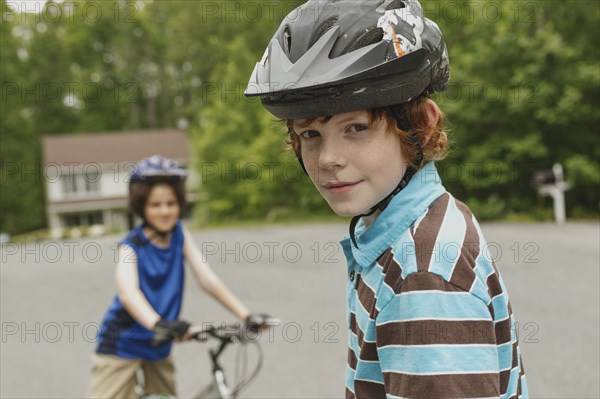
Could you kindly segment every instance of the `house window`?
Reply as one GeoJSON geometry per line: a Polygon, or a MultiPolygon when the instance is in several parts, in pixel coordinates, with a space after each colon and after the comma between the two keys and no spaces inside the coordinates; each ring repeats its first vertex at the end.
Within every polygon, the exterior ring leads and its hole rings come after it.
{"type": "Polygon", "coordinates": [[[99,174],[96,172],[89,172],[83,175],[82,176],[82,177],[85,183],[85,191],[88,192],[98,192],[99,190],[99,174]]]}
{"type": "Polygon", "coordinates": [[[77,181],[78,183],[77,175],[66,175],[62,177],[63,185],[63,189],[64,193],[69,194],[75,193],[78,192],[78,186],[77,181]]]}
{"type": "Polygon", "coordinates": [[[85,226],[89,226],[97,224],[103,224],[103,216],[102,212],[87,212],[85,213],[67,214],[63,215],[63,219],[65,227],[85,226]]]}
{"type": "Polygon", "coordinates": [[[90,193],[95,193],[99,191],[99,174],[96,172],[87,172],[86,174],[80,175],[81,174],[64,175],[62,179],[63,183],[63,190],[65,194],[90,193]]]}

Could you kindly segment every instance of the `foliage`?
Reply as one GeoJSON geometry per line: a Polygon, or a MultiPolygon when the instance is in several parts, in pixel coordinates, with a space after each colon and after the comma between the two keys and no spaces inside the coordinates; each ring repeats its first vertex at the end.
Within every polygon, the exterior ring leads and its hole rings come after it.
{"type": "MultiPolygon", "coordinates": [[[[241,95],[252,69],[284,15],[302,1],[215,2],[115,0],[111,1],[47,2],[41,13],[21,13],[15,8],[26,3],[0,1],[2,12],[0,35],[2,97],[0,114],[0,230],[15,234],[45,227],[44,176],[40,137],[48,134],[177,127],[191,131],[197,172],[203,177],[202,197],[196,213],[202,221],[263,219],[274,220],[305,213],[330,213],[290,153],[283,150],[285,129],[254,100],[247,100],[241,95]]],[[[540,200],[528,181],[534,171],[561,162],[572,188],[566,195],[569,216],[598,214],[600,175],[600,143],[594,129],[599,124],[600,80],[599,50],[600,4],[596,1],[490,1],[422,0],[426,14],[440,24],[449,47],[452,67],[452,84],[446,93],[436,96],[453,129],[453,153],[439,165],[446,186],[484,218],[500,218],[510,214],[546,215],[549,202],[540,200]]]]}
{"type": "MultiPolygon", "coordinates": [[[[479,2],[466,2],[461,4],[462,9],[450,18],[440,21],[450,50],[452,76],[450,90],[438,98],[453,127],[455,149],[445,164],[458,164],[462,171],[461,178],[446,185],[452,190],[489,209],[483,212],[494,218],[510,212],[532,212],[537,205],[536,194],[529,182],[535,170],[550,169],[555,162],[563,163],[567,180],[574,184],[568,195],[568,207],[581,206],[597,213],[599,200],[600,144],[596,130],[600,100],[600,60],[598,47],[600,12],[599,3],[591,1],[555,1],[499,2],[486,0],[479,2]],[[500,202],[491,198],[503,198],[500,202]]],[[[457,2],[438,2],[439,8],[430,9],[448,18],[449,5],[457,2]]]]}

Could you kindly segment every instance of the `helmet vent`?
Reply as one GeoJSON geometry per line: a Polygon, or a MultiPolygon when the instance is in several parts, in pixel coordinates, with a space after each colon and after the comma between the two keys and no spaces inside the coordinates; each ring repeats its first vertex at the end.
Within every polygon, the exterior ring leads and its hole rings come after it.
{"type": "Polygon", "coordinates": [[[285,53],[288,57],[290,56],[291,48],[291,34],[289,30],[289,28],[286,28],[283,34],[283,49],[285,53]]]}
{"type": "Polygon", "coordinates": [[[401,0],[393,0],[387,5],[386,10],[391,10],[405,8],[406,6],[405,2],[401,0]]]}
{"type": "Polygon", "coordinates": [[[382,28],[377,27],[369,30],[359,37],[350,47],[348,53],[361,48],[367,46],[371,44],[377,43],[382,41],[384,34],[384,32],[382,28]]]}
{"type": "Polygon", "coordinates": [[[337,18],[331,18],[323,22],[317,31],[315,38],[313,42],[314,43],[317,41],[329,30],[338,22],[337,18]]]}

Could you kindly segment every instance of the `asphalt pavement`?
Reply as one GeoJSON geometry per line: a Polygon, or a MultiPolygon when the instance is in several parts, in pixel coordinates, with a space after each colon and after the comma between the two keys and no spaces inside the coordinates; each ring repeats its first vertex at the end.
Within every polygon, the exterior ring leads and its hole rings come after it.
{"type": "MultiPolygon", "coordinates": [[[[254,383],[242,394],[244,398],[343,398],[346,355],[346,332],[344,322],[345,263],[338,242],[348,226],[341,224],[267,226],[253,228],[213,229],[194,232],[194,238],[215,270],[235,293],[254,311],[269,313],[281,319],[281,324],[259,339],[265,356],[263,368],[254,383]]],[[[89,382],[90,361],[100,320],[115,292],[114,279],[115,243],[120,236],[16,245],[11,243],[1,247],[0,289],[1,342],[0,347],[0,398],[80,398],[85,396],[89,382]]],[[[600,254],[600,228],[598,223],[569,223],[565,225],[493,223],[482,227],[492,254],[507,286],[517,320],[523,358],[531,395],[536,398],[599,398],[600,254]]],[[[192,342],[177,345],[174,351],[181,397],[190,397],[211,378],[207,350],[212,345],[192,342]]],[[[235,321],[230,314],[198,288],[192,276],[188,272],[182,318],[198,323],[235,321]]],[[[224,365],[232,379],[235,375],[236,356],[243,356],[233,348],[224,357],[224,365]]],[[[253,346],[246,351],[250,372],[256,357],[253,346]]]]}

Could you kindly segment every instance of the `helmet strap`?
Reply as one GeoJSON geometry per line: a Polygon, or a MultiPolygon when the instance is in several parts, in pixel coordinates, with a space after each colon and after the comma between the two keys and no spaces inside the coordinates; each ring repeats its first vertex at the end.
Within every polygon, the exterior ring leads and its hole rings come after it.
{"type": "Polygon", "coordinates": [[[156,236],[162,238],[160,239],[165,239],[172,233],[174,229],[172,229],[166,232],[160,230],[146,220],[144,219],[142,226],[143,228],[146,227],[150,229],[152,233],[152,236],[148,238],[150,239],[156,236]]]}
{"type": "Polygon", "coordinates": [[[391,114],[396,119],[398,127],[404,131],[408,132],[410,142],[418,147],[418,153],[414,163],[408,166],[402,178],[396,188],[382,200],[364,214],[354,216],[351,220],[349,228],[349,232],[353,245],[358,248],[355,235],[355,229],[361,217],[370,216],[378,210],[382,212],[389,204],[396,194],[403,190],[408,184],[415,173],[421,168],[423,159],[423,152],[417,136],[412,127],[404,109],[401,104],[389,106],[385,111],[391,114]]]}

